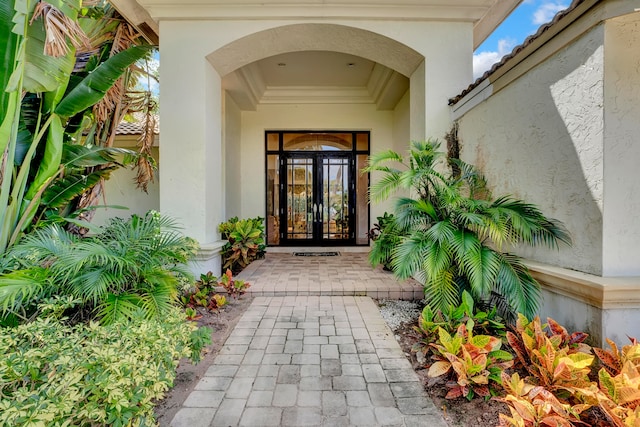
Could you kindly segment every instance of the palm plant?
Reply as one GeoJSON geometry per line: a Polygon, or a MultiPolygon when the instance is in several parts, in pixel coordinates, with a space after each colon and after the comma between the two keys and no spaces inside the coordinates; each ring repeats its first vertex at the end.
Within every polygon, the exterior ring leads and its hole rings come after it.
{"type": "Polygon", "coordinates": [[[402,278],[414,276],[424,283],[426,297],[431,307],[445,312],[459,304],[461,294],[465,289],[477,300],[487,302],[497,297],[504,314],[522,313],[532,317],[539,306],[541,295],[539,285],[518,256],[503,252],[503,248],[524,244],[557,248],[560,242],[571,244],[571,239],[563,224],[556,220],[546,218],[536,206],[509,196],[493,199],[487,190],[485,180],[474,167],[456,159],[449,159],[458,166],[459,174],[447,174],[446,154],[439,151],[439,142],[429,140],[425,142],[413,142],[407,159],[393,151],[386,151],[371,156],[366,171],[381,171],[384,176],[370,188],[372,200],[383,200],[399,189],[411,190],[413,197],[398,197],[395,206],[396,228],[391,228],[400,241],[392,251],[392,263],[395,274],[402,278]]]}
{"type": "Polygon", "coordinates": [[[375,242],[369,254],[369,260],[373,266],[383,264],[383,268],[390,271],[393,269],[392,260],[392,253],[394,249],[400,242],[401,231],[396,223],[394,215],[386,212],[381,216],[377,217],[377,222],[374,226],[368,233],[368,237],[375,242]]]}
{"type": "MultiPolygon", "coordinates": [[[[104,37],[92,38],[86,36],[84,29],[98,26],[104,16],[96,8],[82,7],[82,0],[53,0],[47,1],[7,0],[0,2],[0,252],[15,243],[31,225],[34,219],[42,216],[47,197],[46,192],[53,182],[64,179],[75,184],[67,189],[65,202],[77,208],[88,207],[77,203],[73,199],[106,177],[110,171],[105,162],[86,167],[66,169],[62,159],[69,145],[109,147],[98,139],[82,138],[86,123],[100,123],[98,112],[107,110],[102,100],[113,99],[113,88],[118,86],[119,79],[137,60],[150,52],[151,46],[132,46],[126,49],[113,49],[114,41],[104,37]],[[80,182],[87,184],[80,189],[80,182]]],[[[116,103],[112,108],[120,110],[120,104],[116,103]]],[[[111,26],[100,34],[110,33],[111,26]]],[[[64,213],[62,208],[56,213],[64,213]]]]}
{"type": "Polygon", "coordinates": [[[150,211],[145,217],[132,216],[129,220],[113,219],[97,236],[80,238],[66,231],[56,224],[36,230],[11,248],[0,262],[0,292],[0,309],[5,316],[14,315],[26,320],[40,300],[47,297],[69,295],[82,300],[84,309],[95,310],[95,314],[104,323],[110,323],[121,318],[134,318],[140,310],[148,319],[166,314],[176,298],[179,286],[183,280],[193,281],[186,264],[195,254],[198,243],[181,235],[173,220],[150,211]]]}

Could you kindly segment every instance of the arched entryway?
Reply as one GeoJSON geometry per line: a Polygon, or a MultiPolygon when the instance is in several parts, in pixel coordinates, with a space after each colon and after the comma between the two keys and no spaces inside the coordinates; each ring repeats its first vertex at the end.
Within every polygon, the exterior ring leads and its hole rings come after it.
{"type": "MultiPolygon", "coordinates": [[[[404,117],[410,114],[409,97],[410,77],[424,60],[423,56],[402,43],[373,32],[343,25],[314,23],[288,25],[258,32],[236,40],[208,55],[207,59],[222,77],[222,86],[225,91],[225,129],[232,129],[234,124],[240,123],[239,129],[223,134],[227,166],[240,161],[241,168],[225,168],[226,216],[244,216],[259,215],[265,217],[268,244],[301,246],[368,245],[367,232],[371,226],[367,192],[370,176],[361,172],[372,147],[376,149],[402,149],[409,138],[409,120],[394,121],[393,116],[404,117]],[[244,185],[239,170],[257,171],[264,166],[264,184],[244,185]],[[264,151],[264,159],[253,155],[255,151],[264,151]],[[394,132],[398,147],[394,146],[394,132]]],[[[374,206],[374,215],[380,214],[381,208],[374,206]]]]}
{"type": "MultiPolygon", "coordinates": [[[[187,233],[198,239],[212,257],[219,245],[216,225],[230,217],[267,217],[267,153],[265,145],[265,132],[290,132],[303,130],[314,133],[343,132],[369,134],[371,151],[390,149],[403,152],[411,139],[422,139],[433,134],[444,135],[449,119],[446,98],[467,82],[470,73],[471,25],[464,23],[440,23],[396,22],[383,25],[372,21],[354,20],[327,22],[223,21],[190,22],[189,27],[177,21],[162,23],[163,39],[161,57],[164,80],[161,96],[161,154],[162,158],[160,200],[161,209],[182,219],[187,233]],[[350,73],[366,70],[366,80],[350,80],[350,73]],[[332,71],[331,64],[342,65],[342,70],[332,71]],[[187,49],[187,41],[198,41],[187,49]]],[[[363,215],[350,228],[348,241],[352,244],[363,238],[369,225],[369,214],[363,215]]],[[[370,217],[374,219],[390,209],[390,205],[371,205],[370,217]]],[[[336,208],[335,226],[328,225],[334,237],[340,235],[336,208]]],[[[348,166],[351,176],[357,175],[360,167],[348,166]]],[[[320,153],[315,153],[312,162],[321,163],[320,153]]],[[[367,199],[355,197],[356,205],[367,199]]],[[[316,173],[325,166],[315,166],[316,173]]],[[[317,210],[321,203],[316,195],[317,210]]]]}

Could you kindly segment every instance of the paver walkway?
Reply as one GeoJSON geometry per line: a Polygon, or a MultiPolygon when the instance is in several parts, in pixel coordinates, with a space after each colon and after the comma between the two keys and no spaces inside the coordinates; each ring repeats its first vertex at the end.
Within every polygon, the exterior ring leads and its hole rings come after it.
{"type": "Polygon", "coordinates": [[[249,294],[255,296],[318,295],[348,295],[369,296],[373,298],[382,298],[413,300],[423,298],[423,287],[414,280],[400,281],[395,278],[392,273],[383,270],[382,267],[372,268],[367,258],[369,254],[360,252],[342,252],[341,248],[333,249],[341,252],[341,256],[333,257],[303,257],[295,256],[291,253],[267,253],[264,260],[255,261],[246,269],[241,272],[238,278],[250,282],[249,294]]]}
{"type": "Polygon", "coordinates": [[[176,427],[224,426],[418,426],[439,427],[446,426],[439,411],[425,393],[419,380],[371,298],[362,296],[309,296],[256,297],[231,334],[213,363],[170,424],[176,427]]]}

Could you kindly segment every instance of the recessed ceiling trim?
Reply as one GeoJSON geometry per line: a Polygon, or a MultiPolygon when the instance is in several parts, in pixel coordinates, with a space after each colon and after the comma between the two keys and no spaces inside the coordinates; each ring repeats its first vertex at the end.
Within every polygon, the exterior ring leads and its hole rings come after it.
{"type": "Polygon", "coordinates": [[[340,104],[373,104],[374,101],[366,87],[329,87],[307,86],[286,86],[284,87],[267,87],[260,102],[262,104],[321,104],[325,103],[340,104]]]}
{"type": "Polygon", "coordinates": [[[239,77],[250,96],[256,106],[259,102],[265,92],[266,86],[259,71],[256,63],[252,63],[238,70],[239,77]]]}
{"type": "Polygon", "coordinates": [[[371,74],[367,87],[372,97],[377,104],[383,93],[385,88],[388,84],[394,72],[394,71],[390,69],[379,64],[376,64],[371,74]]]}

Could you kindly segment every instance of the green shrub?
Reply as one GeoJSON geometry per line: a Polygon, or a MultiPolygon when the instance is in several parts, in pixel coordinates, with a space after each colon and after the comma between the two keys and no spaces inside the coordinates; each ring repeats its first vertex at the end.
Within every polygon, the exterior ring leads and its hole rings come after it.
{"type": "Polygon", "coordinates": [[[52,317],[43,318],[14,328],[0,328],[0,350],[4,356],[0,359],[0,425],[23,426],[90,426],[98,425],[121,426],[139,426],[156,425],[153,412],[154,401],[163,397],[165,392],[172,386],[179,359],[185,357],[198,359],[203,346],[210,341],[211,331],[205,328],[198,329],[191,323],[187,323],[177,309],[172,309],[169,315],[161,321],[138,319],[132,322],[117,322],[104,327],[96,323],[68,326],[52,317]]]}
{"type": "Polygon", "coordinates": [[[568,231],[561,222],[544,216],[536,206],[508,195],[494,199],[488,191],[485,180],[473,166],[456,159],[448,159],[437,141],[413,142],[407,157],[390,150],[371,155],[366,172],[382,172],[383,177],[370,188],[371,199],[378,202],[386,199],[399,189],[412,196],[396,198],[394,215],[395,226],[400,230],[395,248],[382,250],[379,246],[390,242],[380,239],[374,241],[372,253],[390,254],[394,273],[401,278],[415,277],[425,285],[425,297],[432,308],[446,311],[458,305],[463,291],[468,291],[476,301],[489,301],[494,294],[502,303],[496,305],[501,315],[506,316],[521,313],[531,317],[538,309],[541,297],[540,287],[520,258],[505,251],[518,245],[558,247],[560,243],[572,243],[568,231]],[[443,173],[449,163],[455,164],[459,173],[443,173]]]}
{"type": "Polygon", "coordinates": [[[401,243],[402,232],[396,223],[394,215],[386,212],[381,216],[377,217],[377,222],[368,233],[368,236],[374,243],[369,254],[369,261],[375,266],[382,264],[385,270],[393,271],[392,254],[393,250],[401,243]]]}
{"type": "Polygon", "coordinates": [[[12,314],[25,320],[34,313],[35,307],[44,297],[69,295],[82,300],[81,309],[86,311],[96,309],[93,314],[106,324],[121,319],[131,318],[141,308],[147,318],[165,315],[175,302],[179,288],[183,281],[193,280],[185,264],[196,254],[197,242],[182,235],[173,221],[152,210],[143,217],[134,215],[128,220],[115,218],[98,234],[92,237],[80,238],[67,232],[57,225],[48,226],[27,236],[9,250],[0,261],[0,310],[5,317],[12,314]]]}

